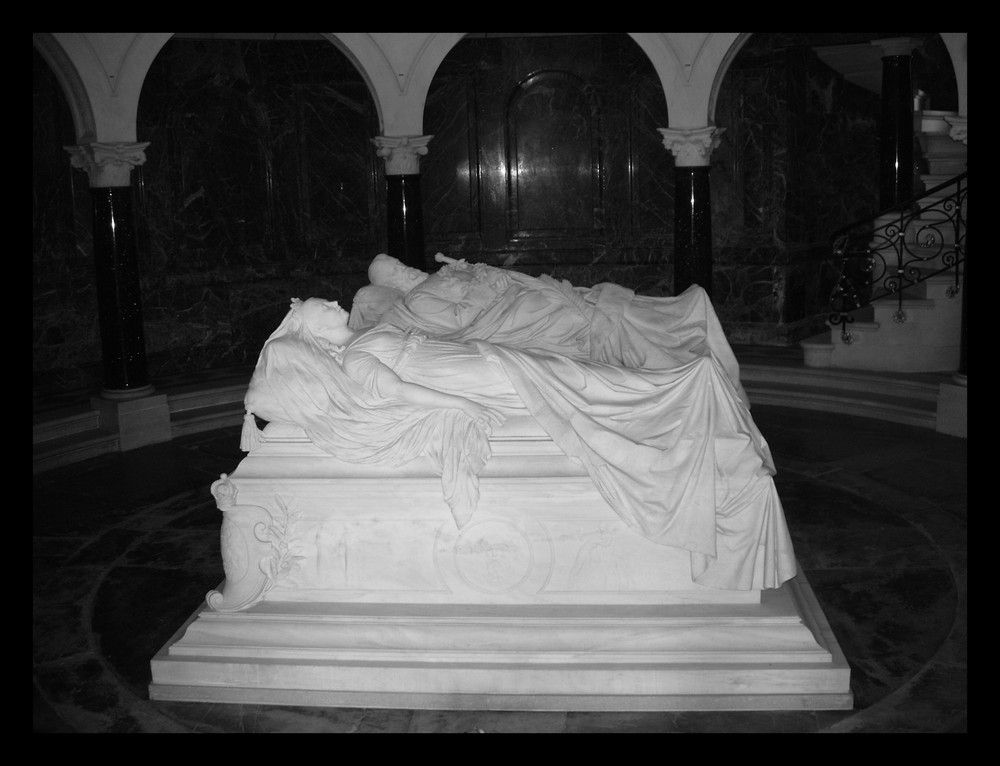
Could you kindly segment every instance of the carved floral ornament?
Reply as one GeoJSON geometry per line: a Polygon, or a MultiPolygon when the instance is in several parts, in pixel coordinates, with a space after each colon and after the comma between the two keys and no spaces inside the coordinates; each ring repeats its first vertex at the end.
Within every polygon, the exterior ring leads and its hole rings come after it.
{"type": "Polygon", "coordinates": [[[132,168],[142,165],[146,162],[145,150],[151,142],[133,142],[99,143],[93,143],[63,147],[69,153],[72,166],[88,172],[91,187],[130,186],[130,176],[132,168]]]}
{"type": "Polygon", "coordinates": [[[236,505],[237,486],[224,474],[212,486],[212,493],[223,516],[220,538],[223,566],[226,578],[221,590],[211,590],[206,595],[206,602],[212,610],[225,612],[242,610],[259,602],[285,578],[300,568],[305,557],[302,553],[302,541],[295,528],[301,517],[300,511],[286,503],[281,496],[275,495],[273,501],[262,505],[236,505]]]}
{"type": "Polygon", "coordinates": [[[657,129],[663,137],[664,147],[671,151],[675,159],[675,165],[679,167],[704,166],[709,165],[712,151],[720,145],[722,133],[727,129],[715,127],[705,127],[693,129],[681,129],[661,128],[657,129]]]}
{"type": "Polygon", "coordinates": [[[419,174],[419,158],[426,155],[429,151],[427,145],[433,138],[433,134],[425,136],[401,136],[395,137],[379,136],[371,140],[376,147],[376,154],[384,159],[386,163],[386,173],[392,175],[419,174]]]}

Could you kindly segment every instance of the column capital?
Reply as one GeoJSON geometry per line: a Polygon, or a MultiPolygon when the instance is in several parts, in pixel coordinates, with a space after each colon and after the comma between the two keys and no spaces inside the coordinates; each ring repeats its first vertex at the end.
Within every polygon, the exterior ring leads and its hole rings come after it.
{"type": "Polygon", "coordinates": [[[967,117],[955,115],[953,116],[949,115],[944,117],[945,121],[951,126],[949,133],[950,138],[967,146],[967,117]]]}
{"type": "Polygon", "coordinates": [[[433,139],[433,134],[423,136],[378,136],[371,139],[376,148],[376,154],[386,160],[386,173],[390,175],[406,175],[419,173],[419,158],[427,154],[428,150],[427,144],[433,139]]]}
{"type": "Polygon", "coordinates": [[[721,143],[721,135],[727,129],[710,126],[702,128],[657,128],[663,137],[663,145],[674,155],[676,167],[706,166],[710,164],[711,153],[721,143]]]}
{"type": "Polygon", "coordinates": [[[882,57],[903,56],[912,55],[913,51],[922,46],[922,42],[916,38],[904,37],[898,37],[896,38],[885,38],[871,41],[871,45],[880,49],[882,57]]]}
{"type": "Polygon", "coordinates": [[[145,150],[151,142],[127,142],[105,143],[95,142],[63,147],[69,153],[72,166],[86,171],[90,179],[90,187],[95,188],[125,186],[131,185],[131,169],[146,162],[145,150]]]}

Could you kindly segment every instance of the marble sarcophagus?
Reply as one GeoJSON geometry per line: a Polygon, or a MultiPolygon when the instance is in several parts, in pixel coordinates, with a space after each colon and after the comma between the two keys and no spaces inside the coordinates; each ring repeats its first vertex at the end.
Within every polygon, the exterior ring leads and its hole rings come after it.
{"type": "Polygon", "coordinates": [[[395,468],[345,463],[316,447],[299,427],[275,421],[264,430],[259,446],[211,487],[222,516],[221,543],[226,579],[152,660],[152,700],[402,708],[562,710],[850,709],[849,668],[803,574],[770,590],[720,590],[692,582],[690,553],[649,541],[625,525],[604,500],[583,468],[563,453],[529,415],[509,419],[490,439],[492,457],[480,476],[478,508],[460,529],[442,498],[440,474],[419,459],[395,468]]]}

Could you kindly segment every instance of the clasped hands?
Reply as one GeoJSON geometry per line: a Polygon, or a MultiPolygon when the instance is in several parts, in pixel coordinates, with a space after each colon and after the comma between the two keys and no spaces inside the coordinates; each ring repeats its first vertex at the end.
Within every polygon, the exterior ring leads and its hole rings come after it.
{"type": "Polygon", "coordinates": [[[498,426],[503,424],[506,420],[506,416],[495,410],[472,400],[466,399],[466,403],[461,408],[468,416],[485,426],[498,426]]]}

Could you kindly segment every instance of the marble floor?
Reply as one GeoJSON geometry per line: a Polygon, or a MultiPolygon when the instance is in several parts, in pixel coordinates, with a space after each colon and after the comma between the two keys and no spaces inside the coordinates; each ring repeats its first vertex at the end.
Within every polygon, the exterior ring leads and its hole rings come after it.
{"type": "Polygon", "coordinates": [[[107,455],[37,475],[33,479],[33,732],[103,732],[586,733],[726,732],[795,733],[967,733],[967,441],[911,426],[812,411],[757,406],[753,414],[772,449],[778,469],[776,480],[801,565],[852,668],[853,711],[609,713],[388,710],[156,702],[149,700],[150,659],[222,579],[218,511],[209,492],[210,483],[239,462],[239,428],[224,428],[121,454],[107,455]]]}

